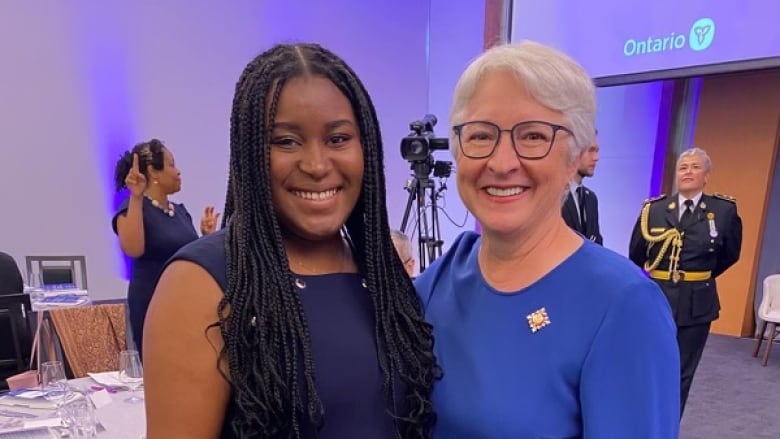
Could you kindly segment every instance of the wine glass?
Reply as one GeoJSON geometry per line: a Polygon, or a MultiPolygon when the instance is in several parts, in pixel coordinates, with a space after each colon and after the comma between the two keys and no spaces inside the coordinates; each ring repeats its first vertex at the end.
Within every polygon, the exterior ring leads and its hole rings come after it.
{"type": "Polygon", "coordinates": [[[31,300],[34,302],[38,301],[44,297],[43,284],[42,276],[40,272],[36,272],[30,271],[28,274],[28,279],[27,286],[26,290],[30,296],[31,300]]]}
{"type": "Polygon", "coordinates": [[[143,371],[142,366],[138,352],[134,350],[130,350],[120,352],[119,365],[120,363],[119,376],[119,380],[129,388],[131,392],[130,398],[126,399],[125,402],[130,403],[137,403],[143,400],[135,395],[135,392],[138,386],[142,384],[143,380],[143,371]]]}
{"type": "Polygon", "coordinates": [[[68,394],[68,386],[62,361],[48,361],[41,364],[41,387],[43,395],[46,400],[54,403],[59,414],[62,405],[68,394]]]}

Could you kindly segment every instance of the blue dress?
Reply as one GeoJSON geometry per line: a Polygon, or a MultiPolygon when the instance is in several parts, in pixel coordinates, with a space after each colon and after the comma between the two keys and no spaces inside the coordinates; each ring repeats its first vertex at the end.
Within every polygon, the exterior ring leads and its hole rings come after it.
{"type": "MultiPolygon", "coordinates": [[[[310,335],[317,391],[324,407],[324,424],[316,439],[395,439],[394,421],[388,413],[388,399],[383,389],[384,377],[378,362],[375,334],[374,305],[359,273],[337,273],[322,275],[297,275],[305,287],[298,290],[310,335]]],[[[226,228],[183,247],[172,259],[190,261],[200,266],[212,276],[223,291],[227,288],[227,276],[225,242],[226,228]]],[[[229,424],[238,412],[232,400],[225,416],[222,438],[235,438],[229,424]]],[[[314,431],[307,421],[302,421],[303,438],[315,438],[314,431]]]]}
{"type": "MultiPolygon", "coordinates": [[[[144,253],[138,258],[133,258],[128,290],[128,301],[129,317],[134,341],[139,352],[142,350],[143,327],[146,313],[159,277],[167,260],[186,244],[198,239],[198,235],[192,223],[192,218],[183,204],[174,204],[175,215],[171,217],[153,204],[144,196],[143,203],[144,253]]],[[[125,216],[130,199],[126,199],[120,206],[112,220],[113,231],[117,233],[117,220],[120,215],[125,216]]]]}
{"type": "Polygon", "coordinates": [[[659,288],[625,258],[587,240],[577,251],[541,279],[520,291],[501,293],[488,286],[478,267],[477,256],[481,238],[473,232],[466,232],[459,237],[448,252],[433,263],[415,282],[425,310],[425,318],[434,326],[434,350],[444,375],[434,388],[433,403],[438,415],[434,437],[444,439],[559,439],[568,438],[605,439],[677,439],[679,423],[679,360],[675,326],[668,304],[659,288]],[[533,332],[528,316],[539,315],[538,323],[545,322],[543,309],[550,323],[533,332]]]}

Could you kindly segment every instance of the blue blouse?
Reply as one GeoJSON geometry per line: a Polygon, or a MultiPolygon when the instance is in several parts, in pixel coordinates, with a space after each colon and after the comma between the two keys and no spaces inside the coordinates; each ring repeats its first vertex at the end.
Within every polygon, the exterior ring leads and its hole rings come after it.
{"type": "Polygon", "coordinates": [[[425,309],[425,318],[434,326],[434,350],[444,374],[434,389],[433,402],[438,415],[435,439],[534,439],[538,438],[637,439],[676,439],[679,425],[680,366],[675,327],[668,303],[660,289],[627,259],[587,240],[576,252],[537,282],[519,291],[507,293],[496,291],[485,281],[478,266],[477,257],[481,237],[470,231],[460,236],[449,251],[433,263],[415,282],[425,309]]]}

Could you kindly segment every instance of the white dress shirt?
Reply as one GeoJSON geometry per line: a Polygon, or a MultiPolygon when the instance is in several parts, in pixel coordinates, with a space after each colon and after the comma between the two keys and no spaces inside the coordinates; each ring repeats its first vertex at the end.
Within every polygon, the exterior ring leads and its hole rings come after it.
{"type": "MultiPolygon", "coordinates": [[[[678,220],[680,220],[686,208],[685,201],[689,198],[686,198],[680,194],[678,196],[678,220]]],[[[703,193],[700,192],[690,199],[693,201],[692,210],[695,211],[701,199],[703,193]]]]}

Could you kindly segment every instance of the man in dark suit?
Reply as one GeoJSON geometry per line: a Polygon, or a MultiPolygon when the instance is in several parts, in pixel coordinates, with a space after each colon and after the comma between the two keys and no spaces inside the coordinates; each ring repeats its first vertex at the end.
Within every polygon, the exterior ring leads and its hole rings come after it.
{"type": "Polygon", "coordinates": [[[720,306],[715,279],[739,259],[742,240],[742,225],[734,198],[719,194],[712,196],[703,193],[711,171],[711,160],[704,150],[693,148],[683,152],[678,159],[676,171],[678,193],[668,196],[663,195],[646,201],[634,228],[629,249],[629,258],[645,270],[661,287],[668,299],[678,328],[677,338],[681,362],[681,417],[685,406],[693,377],[707,340],[711,323],[719,317],[720,306]]]}
{"type": "Polygon", "coordinates": [[[566,196],[562,210],[562,216],[567,225],[587,238],[603,246],[603,239],[600,232],[598,213],[598,201],[596,195],[593,191],[582,184],[583,178],[594,176],[596,164],[599,159],[599,146],[596,139],[593,144],[586,149],[579,157],[578,170],[573,180],[569,186],[569,190],[566,196]]]}

